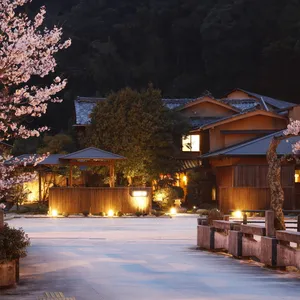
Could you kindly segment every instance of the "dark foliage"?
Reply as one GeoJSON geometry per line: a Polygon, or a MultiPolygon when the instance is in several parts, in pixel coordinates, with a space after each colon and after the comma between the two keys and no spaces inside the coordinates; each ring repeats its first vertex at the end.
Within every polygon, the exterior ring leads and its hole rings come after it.
{"type": "Polygon", "coordinates": [[[27,255],[26,248],[30,245],[30,241],[28,237],[25,233],[22,228],[19,229],[11,228],[6,224],[5,224],[3,229],[0,233],[0,263],[4,261],[8,261],[16,259],[25,257],[27,255]]]}
{"type": "Polygon", "coordinates": [[[65,35],[72,38],[73,43],[70,48],[59,55],[59,73],[69,79],[68,87],[64,92],[64,103],[51,106],[45,121],[56,130],[70,126],[67,121],[72,117],[74,97],[78,95],[93,96],[104,96],[112,90],[116,91],[126,86],[139,89],[150,81],[163,92],[164,97],[196,97],[208,88],[216,97],[235,86],[289,101],[297,101],[300,90],[298,72],[300,65],[300,27],[299,23],[300,13],[300,0],[266,0],[262,1],[244,0],[133,0],[129,1],[113,0],[39,0],[28,6],[33,10],[44,3],[48,9],[47,20],[48,25],[58,24],[63,26],[65,35]]]}

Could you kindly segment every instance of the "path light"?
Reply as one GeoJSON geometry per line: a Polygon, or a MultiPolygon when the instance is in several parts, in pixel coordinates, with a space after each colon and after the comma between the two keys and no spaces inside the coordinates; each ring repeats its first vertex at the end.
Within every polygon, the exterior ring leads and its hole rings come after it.
{"type": "Polygon", "coordinates": [[[171,208],[170,211],[171,216],[172,215],[176,215],[177,213],[177,212],[176,208],[171,208]]]}
{"type": "Polygon", "coordinates": [[[232,213],[232,215],[233,217],[238,218],[242,218],[243,216],[242,212],[239,210],[235,211],[232,213]]]}
{"type": "Polygon", "coordinates": [[[108,217],[113,217],[114,215],[114,211],[110,209],[107,214],[108,217]]]}
{"type": "Polygon", "coordinates": [[[52,217],[57,217],[58,215],[58,211],[56,209],[52,209],[51,213],[52,217]]]}

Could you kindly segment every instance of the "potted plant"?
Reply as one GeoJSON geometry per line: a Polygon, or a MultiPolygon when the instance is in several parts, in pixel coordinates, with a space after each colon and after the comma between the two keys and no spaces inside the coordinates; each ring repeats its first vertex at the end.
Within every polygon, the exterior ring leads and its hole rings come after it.
{"type": "Polygon", "coordinates": [[[19,229],[11,228],[6,224],[1,228],[0,226],[0,288],[7,287],[15,285],[18,280],[19,276],[19,270],[18,266],[19,258],[24,258],[27,254],[26,248],[30,245],[30,241],[28,237],[25,233],[22,228],[19,229]]]}

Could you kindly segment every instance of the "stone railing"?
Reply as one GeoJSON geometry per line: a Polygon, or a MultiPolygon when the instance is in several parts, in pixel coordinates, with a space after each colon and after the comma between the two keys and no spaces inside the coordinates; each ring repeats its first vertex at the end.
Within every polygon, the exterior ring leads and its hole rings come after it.
{"type": "Polygon", "coordinates": [[[254,257],[267,266],[280,267],[294,266],[300,269],[300,248],[296,247],[300,244],[300,232],[291,231],[287,230],[283,231],[275,231],[274,226],[274,211],[266,211],[265,226],[246,224],[240,224],[243,222],[232,222],[228,220],[214,220],[212,226],[207,225],[206,221],[202,220],[198,226],[197,231],[197,246],[202,249],[223,251],[228,253],[237,258],[245,258],[254,257]]]}

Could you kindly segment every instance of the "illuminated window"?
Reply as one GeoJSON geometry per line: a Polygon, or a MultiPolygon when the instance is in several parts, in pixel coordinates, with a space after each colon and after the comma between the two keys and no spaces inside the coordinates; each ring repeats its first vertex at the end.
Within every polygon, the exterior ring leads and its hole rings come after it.
{"type": "Polygon", "coordinates": [[[294,174],[295,178],[295,182],[298,183],[300,182],[300,170],[295,170],[295,176],[294,174]]]}
{"type": "Polygon", "coordinates": [[[200,150],[200,136],[198,135],[187,135],[189,136],[184,136],[182,139],[182,151],[187,152],[199,152],[200,150]]]}

